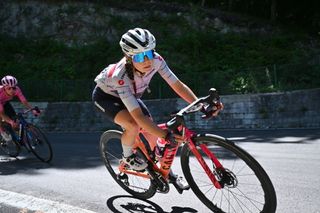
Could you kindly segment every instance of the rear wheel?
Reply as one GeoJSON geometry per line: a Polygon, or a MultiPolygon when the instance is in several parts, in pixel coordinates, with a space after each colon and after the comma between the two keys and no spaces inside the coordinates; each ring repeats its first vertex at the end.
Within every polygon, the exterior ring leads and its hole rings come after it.
{"type": "Polygon", "coordinates": [[[2,151],[11,157],[17,157],[19,155],[20,151],[20,146],[17,142],[13,140],[8,141],[4,141],[1,137],[0,142],[0,147],[2,151]]]}
{"type": "Polygon", "coordinates": [[[25,132],[25,136],[28,148],[38,159],[42,161],[47,163],[51,161],[53,156],[52,151],[52,147],[44,133],[37,127],[29,123],[26,127],[25,132]]]}
{"type": "Polygon", "coordinates": [[[214,175],[222,186],[220,190],[214,186],[206,173],[193,153],[187,145],[183,147],[181,154],[181,163],[184,174],[190,186],[199,199],[210,209],[214,212],[247,213],[256,213],[260,212],[269,213],[274,213],[276,209],[276,196],[274,188],[267,174],[256,160],[245,151],[231,142],[221,137],[207,134],[206,136],[195,137],[194,140],[197,149],[214,175]],[[213,153],[222,165],[224,169],[219,170],[215,169],[215,165],[212,161],[201,149],[200,144],[205,144],[208,149],[213,153]]]}
{"type": "Polygon", "coordinates": [[[9,125],[3,124],[2,125],[3,128],[2,128],[5,133],[6,134],[10,137],[11,137],[11,140],[5,140],[0,134],[0,149],[5,153],[11,157],[17,157],[19,154],[21,149],[19,143],[15,141],[15,138],[11,135],[11,131],[13,131],[9,125]]]}
{"type": "Polygon", "coordinates": [[[123,173],[119,172],[119,164],[122,158],[122,151],[121,138],[122,132],[114,130],[110,130],[103,133],[100,139],[100,152],[104,163],[106,167],[110,174],[113,178],[122,188],[135,197],[143,199],[147,199],[153,196],[156,192],[156,188],[154,184],[152,184],[151,179],[146,178],[131,174],[123,173]]]}

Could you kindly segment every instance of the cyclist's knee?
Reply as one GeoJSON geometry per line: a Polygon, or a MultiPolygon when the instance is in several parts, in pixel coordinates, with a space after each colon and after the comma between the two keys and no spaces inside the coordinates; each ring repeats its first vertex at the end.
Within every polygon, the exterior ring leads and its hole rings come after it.
{"type": "Polygon", "coordinates": [[[125,122],[123,126],[122,124],[122,126],[126,132],[127,134],[134,135],[138,134],[139,130],[140,129],[138,125],[133,119],[129,119],[126,123],[125,122]]]}

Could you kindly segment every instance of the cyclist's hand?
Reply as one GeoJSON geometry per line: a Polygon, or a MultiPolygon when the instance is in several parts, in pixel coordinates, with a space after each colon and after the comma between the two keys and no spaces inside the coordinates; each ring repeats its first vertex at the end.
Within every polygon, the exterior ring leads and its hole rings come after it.
{"type": "Polygon", "coordinates": [[[203,109],[201,110],[205,115],[202,116],[203,119],[207,119],[212,117],[216,117],[219,113],[222,109],[223,111],[224,106],[222,102],[219,101],[215,103],[212,108],[210,108],[203,106],[203,109]]]}
{"type": "Polygon", "coordinates": [[[40,115],[40,113],[41,113],[39,108],[37,107],[35,107],[32,111],[33,115],[36,116],[40,115]]]}
{"type": "Polygon", "coordinates": [[[218,101],[220,102],[217,102],[215,106],[213,106],[213,109],[212,116],[214,116],[214,117],[218,115],[221,110],[223,110],[224,106],[222,102],[218,101]]]}

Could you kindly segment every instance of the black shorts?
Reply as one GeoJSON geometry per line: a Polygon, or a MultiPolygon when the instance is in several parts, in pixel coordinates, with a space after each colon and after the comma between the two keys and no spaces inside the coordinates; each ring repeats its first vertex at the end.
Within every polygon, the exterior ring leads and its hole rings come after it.
{"type": "MultiPolygon", "coordinates": [[[[108,119],[114,122],[114,119],[118,112],[122,111],[123,110],[127,110],[127,109],[121,99],[119,98],[106,93],[100,88],[96,86],[92,94],[92,99],[96,107],[106,115],[108,119]]],[[[137,99],[137,100],[144,115],[151,117],[151,115],[145,104],[139,99],[137,99]]]]}
{"type": "Polygon", "coordinates": [[[11,102],[7,102],[3,105],[4,113],[5,114],[11,119],[14,120],[16,117],[16,113],[14,109],[10,103],[11,102]]]}

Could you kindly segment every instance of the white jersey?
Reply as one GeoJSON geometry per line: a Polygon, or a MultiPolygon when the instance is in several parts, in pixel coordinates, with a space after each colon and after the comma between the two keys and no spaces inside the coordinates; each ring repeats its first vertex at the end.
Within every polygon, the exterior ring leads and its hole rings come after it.
{"type": "Polygon", "coordinates": [[[125,67],[126,59],[124,58],[116,64],[112,64],[105,68],[95,79],[97,86],[101,88],[105,93],[118,97],[122,100],[128,110],[131,111],[139,107],[137,100],[139,97],[140,99],[144,92],[148,87],[150,81],[155,73],[158,72],[167,83],[171,85],[177,81],[178,79],[170,69],[164,60],[159,54],[155,53],[155,56],[153,60],[153,69],[149,72],[142,76],[140,76],[136,73],[134,73],[134,80],[131,80],[127,75],[125,67]]]}

